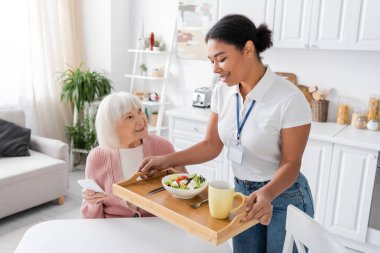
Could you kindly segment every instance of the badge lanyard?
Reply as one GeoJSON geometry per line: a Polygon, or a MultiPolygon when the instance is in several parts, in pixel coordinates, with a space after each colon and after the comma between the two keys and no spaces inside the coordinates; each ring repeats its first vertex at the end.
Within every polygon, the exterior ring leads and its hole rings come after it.
{"type": "Polygon", "coordinates": [[[231,140],[231,141],[228,148],[228,153],[227,155],[228,159],[237,164],[242,165],[243,157],[244,150],[240,143],[241,132],[252,109],[255,103],[255,100],[253,100],[246,114],[243,119],[242,123],[239,127],[239,114],[240,116],[239,109],[239,100],[238,93],[236,93],[236,104],[237,132],[237,136],[236,140],[231,140]]]}
{"type": "Polygon", "coordinates": [[[251,111],[255,103],[255,100],[253,100],[246,114],[243,119],[242,123],[239,127],[239,120],[240,122],[239,115],[240,115],[239,110],[239,100],[238,93],[236,93],[236,103],[237,127],[237,141],[240,142],[240,138],[241,132],[251,111]]]}

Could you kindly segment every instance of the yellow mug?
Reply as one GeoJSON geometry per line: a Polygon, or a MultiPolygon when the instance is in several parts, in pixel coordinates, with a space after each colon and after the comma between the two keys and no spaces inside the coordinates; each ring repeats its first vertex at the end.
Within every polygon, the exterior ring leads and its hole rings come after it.
{"type": "Polygon", "coordinates": [[[230,213],[234,212],[241,208],[244,203],[245,198],[244,194],[234,191],[233,187],[226,181],[219,180],[217,181],[213,181],[209,183],[208,190],[208,196],[209,208],[211,216],[218,219],[224,219],[228,217],[230,213]],[[240,197],[242,200],[240,204],[235,208],[232,209],[233,199],[236,197],[240,197]]]}

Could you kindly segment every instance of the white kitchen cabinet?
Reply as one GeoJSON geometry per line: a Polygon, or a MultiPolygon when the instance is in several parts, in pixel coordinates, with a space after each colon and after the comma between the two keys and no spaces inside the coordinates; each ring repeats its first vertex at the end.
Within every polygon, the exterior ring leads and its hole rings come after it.
{"type": "Polygon", "coordinates": [[[303,155],[301,171],[305,176],[308,180],[312,194],[313,198],[314,206],[314,219],[323,225],[324,223],[326,203],[328,191],[328,180],[326,180],[329,176],[331,165],[331,158],[332,154],[333,144],[325,141],[322,141],[309,139],[309,140],[303,155]]]}
{"type": "MultiPolygon", "coordinates": [[[[169,116],[169,139],[177,152],[192,146],[202,140],[206,132],[210,111],[209,109],[195,108],[187,108],[185,109],[180,109],[170,110],[165,113],[169,116]]],[[[216,158],[203,164],[199,164],[186,166],[187,170],[191,173],[196,173],[204,175],[208,181],[211,181],[219,179],[224,179],[228,180],[229,173],[224,170],[223,160],[225,159],[224,151],[216,158]]]]}
{"type": "Polygon", "coordinates": [[[349,41],[351,18],[353,0],[289,0],[278,0],[276,4],[274,35],[274,42],[276,47],[295,48],[342,49],[348,49],[349,41]]]}
{"type": "MultiPolygon", "coordinates": [[[[380,230],[369,228],[369,218],[372,198],[374,189],[374,185],[378,159],[378,154],[380,150],[380,131],[373,131],[359,130],[349,126],[334,137],[334,145],[330,177],[329,180],[329,193],[326,206],[325,226],[332,232],[340,237],[345,245],[363,252],[380,252],[379,243],[371,240],[380,236],[380,230]]],[[[372,218],[380,216],[373,213],[372,218]]]]}
{"type": "Polygon", "coordinates": [[[219,7],[219,17],[229,14],[237,13],[245,15],[251,19],[257,25],[263,22],[267,23],[269,28],[273,30],[273,35],[274,47],[283,48],[301,48],[324,49],[349,50],[380,50],[380,30],[377,25],[380,24],[380,0],[262,0],[264,1],[256,0],[251,1],[241,0],[234,1],[226,0],[220,0],[219,7]]]}
{"type": "Polygon", "coordinates": [[[354,3],[352,18],[353,22],[351,33],[350,44],[350,48],[354,49],[363,50],[380,50],[380,30],[379,26],[380,22],[380,1],[376,0],[355,0],[354,3]]]}
{"type": "Polygon", "coordinates": [[[307,48],[309,44],[309,37],[310,27],[312,8],[312,0],[277,0],[275,8],[275,14],[274,31],[273,38],[275,47],[294,48],[307,48]]]}
{"type": "Polygon", "coordinates": [[[377,27],[380,22],[380,1],[376,0],[277,0],[275,4],[274,41],[274,46],[282,48],[302,48],[325,49],[354,50],[380,50],[380,29],[377,27]]]}
{"type": "Polygon", "coordinates": [[[273,30],[275,4],[275,0],[233,0],[235,1],[227,0],[219,0],[219,18],[220,18],[228,14],[241,14],[246,16],[252,20],[257,28],[261,23],[266,23],[269,29],[273,30]]]}
{"type": "Polygon", "coordinates": [[[308,180],[313,198],[314,206],[314,219],[323,225],[324,224],[326,203],[328,191],[328,179],[330,174],[333,145],[333,138],[341,131],[346,127],[346,126],[328,122],[324,123],[313,122],[311,127],[310,136],[304,152],[302,160],[301,171],[308,180]]]}
{"type": "Polygon", "coordinates": [[[322,49],[348,49],[349,47],[350,29],[352,20],[353,0],[313,0],[312,10],[309,43],[308,47],[322,49]]]}
{"type": "Polygon", "coordinates": [[[345,145],[335,144],[334,147],[332,162],[332,168],[329,181],[329,194],[327,199],[325,225],[330,231],[338,235],[361,242],[365,242],[368,225],[372,196],[376,171],[377,159],[377,151],[349,146],[345,145]]]}
{"type": "Polygon", "coordinates": [[[333,123],[319,123],[313,122],[310,137],[304,153],[301,170],[308,179],[313,196],[315,207],[315,219],[329,230],[340,238],[345,246],[367,253],[380,252],[379,244],[371,241],[380,235],[380,231],[369,227],[369,218],[378,158],[378,153],[380,149],[380,132],[365,131],[356,129],[350,126],[344,126],[333,123]]]}

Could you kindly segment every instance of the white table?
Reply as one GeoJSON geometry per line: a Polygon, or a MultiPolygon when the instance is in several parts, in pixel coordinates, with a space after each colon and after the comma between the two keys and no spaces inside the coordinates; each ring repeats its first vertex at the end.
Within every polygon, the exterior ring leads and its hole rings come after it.
{"type": "Polygon", "coordinates": [[[87,219],[65,220],[56,220],[43,222],[35,225],[26,231],[15,252],[18,253],[29,253],[34,252],[43,253],[47,252],[64,253],[86,252],[97,253],[108,253],[106,252],[119,253],[135,252],[142,253],[168,253],[172,252],[191,253],[197,252],[218,253],[231,253],[232,251],[227,242],[217,246],[192,235],[158,218],[153,217],[151,218],[128,218],[106,219],[87,219]]]}

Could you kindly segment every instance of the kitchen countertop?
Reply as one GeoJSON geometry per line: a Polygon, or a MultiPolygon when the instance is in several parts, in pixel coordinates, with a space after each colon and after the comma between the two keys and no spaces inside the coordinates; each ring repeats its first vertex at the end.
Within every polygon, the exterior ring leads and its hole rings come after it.
{"type": "Polygon", "coordinates": [[[184,107],[165,111],[166,115],[170,116],[174,116],[188,119],[192,120],[196,120],[204,122],[208,122],[210,114],[211,114],[211,109],[198,108],[194,107],[184,107]]]}
{"type": "Polygon", "coordinates": [[[334,137],[334,143],[341,144],[358,147],[376,150],[380,151],[380,131],[374,131],[359,129],[357,129],[351,126],[348,126],[342,130],[338,135],[334,137]]]}
{"type": "MultiPolygon", "coordinates": [[[[339,125],[333,122],[312,122],[312,125],[309,139],[315,140],[326,141],[346,145],[370,149],[373,150],[380,150],[380,131],[374,131],[357,129],[349,125],[339,125]]],[[[193,107],[184,107],[166,111],[166,115],[178,117],[205,122],[208,122],[211,111],[210,109],[197,108],[193,107]]]]}
{"type": "Polygon", "coordinates": [[[346,125],[339,125],[335,123],[331,122],[312,122],[309,138],[315,140],[326,141],[333,142],[336,135],[340,133],[345,127],[346,129],[346,125]]]}

